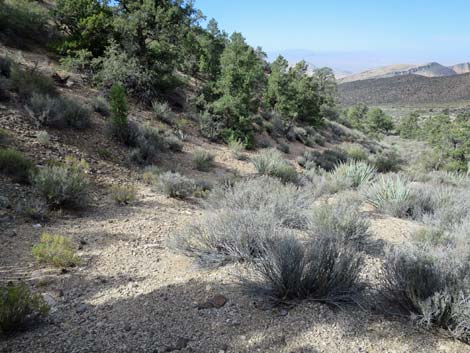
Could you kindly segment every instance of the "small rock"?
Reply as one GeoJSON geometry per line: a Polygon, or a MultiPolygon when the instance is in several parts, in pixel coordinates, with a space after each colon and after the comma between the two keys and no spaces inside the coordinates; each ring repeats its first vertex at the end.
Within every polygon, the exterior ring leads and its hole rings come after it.
{"type": "Polygon", "coordinates": [[[35,224],[34,223],[33,228],[38,229],[39,229],[43,226],[40,224],[35,224]]]}
{"type": "Polygon", "coordinates": [[[81,304],[76,308],[76,312],[79,314],[83,313],[88,309],[87,305],[83,304],[81,304]]]}
{"type": "Polygon", "coordinates": [[[198,309],[199,309],[220,308],[224,306],[226,303],[228,299],[224,296],[219,294],[209,299],[205,302],[198,304],[198,309]]]}
{"type": "Polygon", "coordinates": [[[16,237],[17,235],[17,233],[15,229],[14,229],[8,233],[8,236],[11,237],[16,237]]]}
{"type": "Polygon", "coordinates": [[[45,293],[41,295],[48,306],[49,306],[50,310],[51,313],[55,312],[57,309],[56,310],[57,301],[56,301],[51,293],[45,293]]]}

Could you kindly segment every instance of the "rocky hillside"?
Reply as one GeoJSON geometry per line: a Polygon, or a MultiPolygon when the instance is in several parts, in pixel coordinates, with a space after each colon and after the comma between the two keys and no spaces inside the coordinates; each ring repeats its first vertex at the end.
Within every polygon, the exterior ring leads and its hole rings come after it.
{"type": "Polygon", "coordinates": [[[339,78],[339,82],[343,83],[363,80],[385,78],[410,75],[417,75],[427,77],[444,77],[467,73],[470,72],[468,63],[459,64],[449,67],[440,64],[436,62],[426,63],[428,64],[419,65],[397,64],[378,68],[355,74],[339,78]]]}
{"type": "Polygon", "coordinates": [[[341,104],[347,106],[362,102],[370,105],[389,104],[393,103],[398,104],[412,104],[443,103],[456,102],[470,99],[470,74],[457,75],[444,77],[427,77],[416,75],[409,75],[384,78],[361,80],[343,83],[338,86],[338,94],[341,104]]]}

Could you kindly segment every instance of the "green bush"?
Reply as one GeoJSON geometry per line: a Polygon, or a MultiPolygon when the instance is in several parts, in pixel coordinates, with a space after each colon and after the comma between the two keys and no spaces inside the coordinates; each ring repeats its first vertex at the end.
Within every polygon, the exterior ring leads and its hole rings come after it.
{"type": "Polygon", "coordinates": [[[120,85],[116,84],[112,86],[109,94],[110,98],[111,114],[111,127],[112,135],[124,143],[129,144],[129,130],[128,113],[128,109],[126,95],[124,87],[120,85]]]}
{"type": "Polygon", "coordinates": [[[29,321],[42,316],[43,317],[47,315],[49,311],[49,308],[40,294],[33,294],[25,283],[20,283],[16,285],[9,283],[8,285],[0,288],[0,331],[4,333],[9,333],[20,328],[29,321]]]}
{"type": "Polygon", "coordinates": [[[280,152],[275,149],[269,149],[262,152],[256,156],[252,158],[252,162],[256,169],[259,174],[264,175],[275,177],[286,183],[288,182],[297,183],[299,178],[295,169],[291,164],[284,160],[280,152]]]}
{"type": "Polygon", "coordinates": [[[31,112],[32,117],[37,121],[38,125],[42,125],[59,128],[68,127],[79,129],[83,129],[90,126],[90,111],[76,102],[72,100],[60,97],[53,97],[36,93],[33,93],[29,101],[28,106],[31,112]]]}
{"type": "Polygon", "coordinates": [[[113,198],[117,204],[122,205],[127,205],[135,201],[137,197],[137,190],[136,186],[131,184],[126,184],[128,185],[113,185],[111,189],[111,193],[113,198]]]}
{"type": "Polygon", "coordinates": [[[34,170],[34,164],[22,155],[23,154],[15,150],[9,149],[0,149],[0,171],[1,173],[11,177],[16,181],[20,182],[25,183],[29,182],[31,174],[34,170]]]}
{"type": "Polygon", "coordinates": [[[367,161],[368,159],[367,153],[363,147],[359,145],[357,145],[351,144],[353,145],[348,145],[345,149],[346,154],[348,159],[358,161],[367,161]]]}
{"type": "Polygon", "coordinates": [[[179,198],[183,199],[188,197],[192,195],[195,190],[195,182],[191,179],[187,178],[183,176],[178,173],[166,172],[158,176],[157,186],[160,191],[169,197],[175,198],[179,198]]]}
{"type": "Polygon", "coordinates": [[[193,159],[193,163],[195,168],[200,171],[209,171],[214,165],[214,158],[215,156],[211,153],[207,151],[200,149],[199,149],[194,152],[193,159]]]}
{"type": "Polygon", "coordinates": [[[401,168],[403,162],[399,155],[396,151],[386,151],[388,152],[383,152],[376,155],[373,159],[373,163],[379,173],[398,172],[401,168]]]}
{"type": "Polygon", "coordinates": [[[74,246],[70,238],[59,235],[54,235],[47,233],[43,233],[40,238],[40,242],[32,247],[32,253],[37,262],[58,267],[74,267],[80,263],[80,259],[76,256],[74,246]]]}
{"type": "Polygon", "coordinates": [[[79,207],[84,205],[87,200],[89,184],[86,174],[88,167],[87,163],[82,160],[78,160],[69,156],[63,164],[53,163],[48,165],[41,169],[33,178],[33,185],[37,192],[42,195],[49,205],[53,207],[57,207],[61,206],[68,207],[79,207]]]}

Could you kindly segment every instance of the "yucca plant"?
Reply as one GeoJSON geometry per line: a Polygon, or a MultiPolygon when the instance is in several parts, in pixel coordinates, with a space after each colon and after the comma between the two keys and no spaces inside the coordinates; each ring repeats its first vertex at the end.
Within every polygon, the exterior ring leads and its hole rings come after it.
{"type": "Polygon", "coordinates": [[[386,176],[382,176],[365,191],[367,200],[369,203],[378,209],[392,216],[399,217],[404,217],[408,215],[412,206],[413,200],[412,190],[409,185],[409,182],[399,175],[390,175],[386,176]]]}
{"type": "Polygon", "coordinates": [[[356,188],[360,186],[365,183],[370,183],[376,174],[376,169],[372,166],[367,163],[362,161],[353,160],[348,162],[339,164],[333,172],[333,177],[340,179],[344,179],[345,182],[350,184],[352,187],[356,188]]]}

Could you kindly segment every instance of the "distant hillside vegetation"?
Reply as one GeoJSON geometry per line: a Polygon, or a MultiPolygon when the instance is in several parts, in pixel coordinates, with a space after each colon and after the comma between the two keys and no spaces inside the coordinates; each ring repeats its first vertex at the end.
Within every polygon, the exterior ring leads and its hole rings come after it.
{"type": "Polygon", "coordinates": [[[415,75],[410,75],[376,79],[372,79],[343,83],[338,86],[338,96],[342,105],[352,105],[361,102],[371,105],[394,103],[409,104],[434,103],[447,103],[470,99],[470,74],[464,74],[446,77],[427,77],[415,75]]]}

